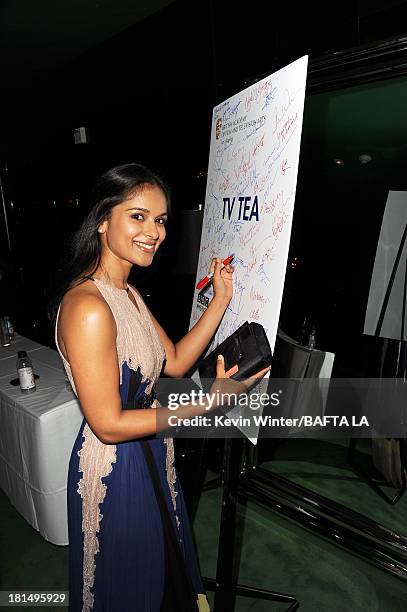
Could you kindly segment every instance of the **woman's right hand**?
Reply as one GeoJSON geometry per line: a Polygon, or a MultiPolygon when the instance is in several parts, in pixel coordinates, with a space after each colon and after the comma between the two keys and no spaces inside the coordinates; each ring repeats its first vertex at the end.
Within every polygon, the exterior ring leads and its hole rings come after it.
{"type": "Polygon", "coordinates": [[[219,258],[213,258],[209,271],[209,272],[213,273],[212,284],[214,292],[214,296],[222,299],[229,303],[233,295],[233,279],[234,267],[229,264],[222,268],[222,260],[219,258]]]}

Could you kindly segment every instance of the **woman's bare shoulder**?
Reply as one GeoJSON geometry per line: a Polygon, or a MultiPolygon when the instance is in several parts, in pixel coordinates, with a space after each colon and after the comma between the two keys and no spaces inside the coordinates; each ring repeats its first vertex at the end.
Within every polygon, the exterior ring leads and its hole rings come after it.
{"type": "Polygon", "coordinates": [[[61,326],[64,327],[64,322],[69,324],[76,323],[85,319],[90,320],[100,319],[101,321],[114,323],[114,317],[107,303],[96,287],[93,282],[89,280],[70,289],[66,292],[61,302],[60,317],[61,326]]]}
{"type": "Polygon", "coordinates": [[[64,357],[69,361],[68,354],[68,348],[77,347],[85,355],[89,346],[95,346],[100,342],[114,346],[116,334],[116,326],[112,311],[92,281],[87,281],[67,291],[62,299],[58,321],[57,336],[59,347],[64,357]]]}

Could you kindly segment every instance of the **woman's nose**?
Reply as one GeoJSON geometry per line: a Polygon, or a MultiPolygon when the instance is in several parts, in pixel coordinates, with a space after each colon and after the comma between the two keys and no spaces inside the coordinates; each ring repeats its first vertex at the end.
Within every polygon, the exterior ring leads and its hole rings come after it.
{"type": "Polygon", "coordinates": [[[156,226],[156,224],[154,220],[146,220],[145,226],[144,227],[144,231],[145,235],[154,239],[158,239],[158,230],[156,226]]]}

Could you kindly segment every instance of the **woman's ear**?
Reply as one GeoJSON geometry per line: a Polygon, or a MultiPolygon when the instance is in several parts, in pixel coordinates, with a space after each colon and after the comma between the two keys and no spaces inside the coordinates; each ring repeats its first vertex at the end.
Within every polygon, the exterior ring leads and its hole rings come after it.
{"type": "Polygon", "coordinates": [[[107,224],[107,220],[106,220],[101,224],[99,225],[98,229],[98,233],[102,234],[106,232],[108,223],[107,224]]]}

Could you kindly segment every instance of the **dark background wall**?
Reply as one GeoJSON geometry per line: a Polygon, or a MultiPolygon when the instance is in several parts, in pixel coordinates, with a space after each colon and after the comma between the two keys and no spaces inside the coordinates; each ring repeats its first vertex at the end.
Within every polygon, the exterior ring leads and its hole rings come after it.
{"type": "MultiPolygon", "coordinates": [[[[337,5],[318,3],[299,6],[253,1],[243,6],[224,1],[203,0],[196,2],[175,2],[73,59],[48,61],[45,67],[13,70],[3,62],[4,110],[0,117],[2,173],[9,222],[12,251],[8,257],[4,224],[1,220],[1,250],[10,283],[14,286],[13,299],[3,293],[2,311],[11,311],[21,331],[52,343],[45,315],[46,290],[53,267],[64,250],[67,239],[86,211],[88,190],[94,177],[114,164],[137,160],[161,172],[172,186],[174,217],[170,238],[152,272],[137,279],[160,318],[176,339],[186,330],[189,318],[193,278],[172,275],[172,258],[177,240],[177,214],[186,209],[196,209],[204,200],[212,108],[215,104],[270,72],[308,52],[312,59],[405,34],[407,27],[407,2],[345,1],[337,5]],[[73,130],[80,125],[89,128],[90,142],[84,145],[74,145],[73,130]],[[175,310],[173,296],[179,297],[175,310]]],[[[323,168],[324,160],[313,154],[323,136],[317,130],[324,117],[324,100],[314,101],[308,101],[309,124],[304,122],[304,133],[309,134],[302,148],[291,252],[291,257],[300,254],[303,265],[296,272],[289,268],[282,314],[285,328],[296,334],[306,313],[320,320],[320,338],[325,348],[340,352],[344,328],[360,334],[360,321],[365,302],[376,236],[385,204],[379,197],[371,214],[372,233],[361,257],[359,237],[364,232],[366,213],[363,202],[356,213],[346,256],[340,254],[343,235],[332,220],[343,218],[342,205],[349,196],[349,182],[341,188],[341,179],[323,168]],[[298,301],[298,293],[304,290],[319,297],[306,303],[298,301]],[[348,308],[349,294],[354,301],[357,323],[352,329],[352,315],[348,308]],[[335,193],[330,199],[331,215],[326,214],[326,192],[335,193]],[[320,194],[312,200],[309,193],[319,185],[320,194]],[[347,262],[347,273],[341,272],[340,261],[347,262]],[[327,263],[327,246],[330,250],[332,269],[327,263]],[[330,326],[330,316],[341,322],[330,326]]],[[[373,172],[362,188],[377,193],[373,172]]],[[[57,52],[55,40],[45,52],[48,58],[57,52]]],[[[348,178],[361,191],[359,175],[348,178]]],[[[66,33],[67,40],[76,35],[74,30],[66,33]]],[[[397,187],[392,188],[407,188],[402,180],[397,187]]],[[[41,45],[40,33],[35,44],[41,45]]]]}

